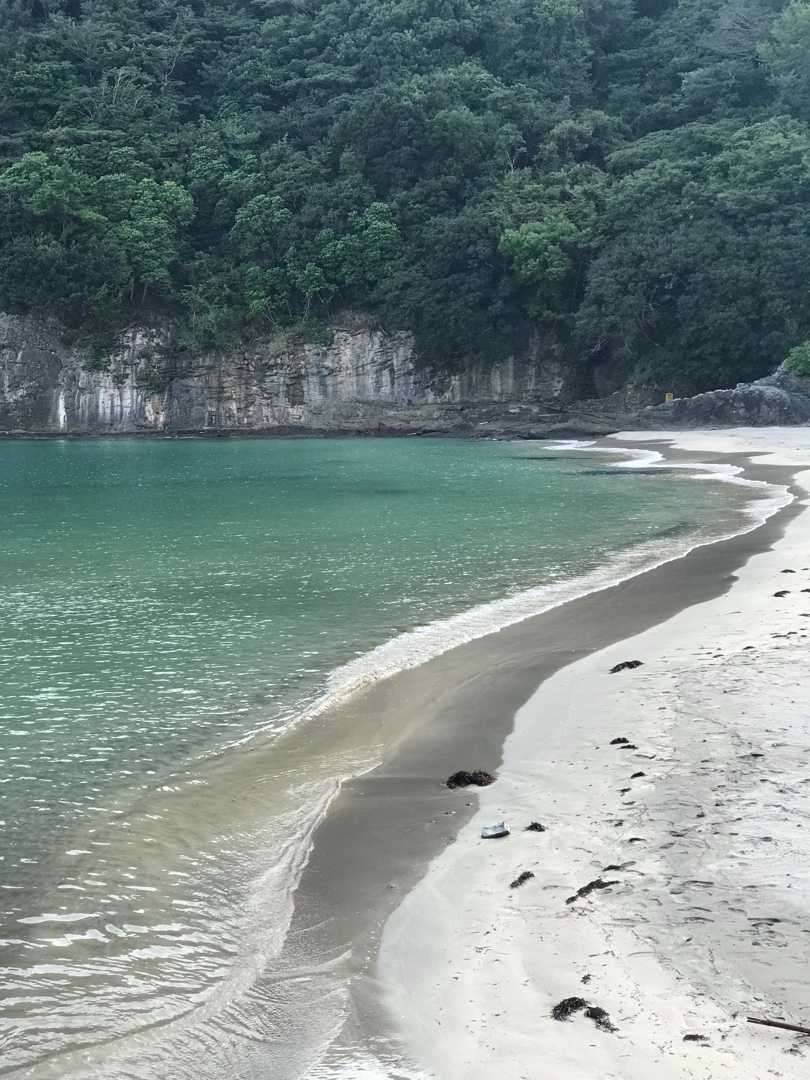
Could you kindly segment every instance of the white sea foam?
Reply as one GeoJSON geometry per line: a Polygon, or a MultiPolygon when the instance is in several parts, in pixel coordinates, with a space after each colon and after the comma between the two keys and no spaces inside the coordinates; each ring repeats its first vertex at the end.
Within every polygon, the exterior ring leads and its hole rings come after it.
{"type": "MultiPolygon", "coordinates": [[[[337,668],[328,676],[323,694],[295,722],[321,714],[356,692],[403,671],[415,668],[453,649],[584,596],[610,588],[637,575],[681,558],[698,548],[753,531],[794,500],[788,487],[745,478],[742,467],[731,464],[669,461],[658,451],[633,447],[597,447],[592,441],[568,440],[544,444],[544,449],[566,451],[579,450],[623,457],[614,467],[675,470],[697,480],[718,480],[748,488],[761,494],[741,507],[741,526],[705,539],[689,535],[668,538],[664,554],[660,537],[619,553],[589,573],[574,578],[538,586],[504,598],[492,601],[400,634],[337,668]]],[[[261,732],[254,732],[241,741],[247,741],[261,732]]]]}

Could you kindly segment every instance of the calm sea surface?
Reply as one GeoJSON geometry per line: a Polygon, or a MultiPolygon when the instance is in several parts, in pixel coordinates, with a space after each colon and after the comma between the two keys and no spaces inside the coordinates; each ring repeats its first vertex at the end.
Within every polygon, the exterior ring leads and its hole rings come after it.
{"type": "Polygon", "coordinates": [[[322,780],[312,786],[306,813],[290,795],[303,763],[285,763],[280,746],[266,803],[217,786],[217,767],[247,741],[272,755],[274,742],[328,693],[414,660],[409,649],[441,649],[442,627],[402,638],[402,634],[528,591],[535,610],[546,593],[559,599],[570,582],[610,565],[611,575],[743,527],[746,488],[680,473],[613,469],[608,456],[519,444],[438,440],[308,440],[3,442],[0,451],[0,1072],[29,1077],[206,1077],[205,1047],[233,1047],[210,1072],[221,1080],[254,1075],[244,1045],[272,1036],[251,1007],[252,989],[280,944],[308,830],[335,789],[322,780]],[[268,830],[272,810],[274,836],[285,819],[288,844],[272,844],[268,830]],[[173,1042],[187,1047],[172,1067],[173,1042]]]}

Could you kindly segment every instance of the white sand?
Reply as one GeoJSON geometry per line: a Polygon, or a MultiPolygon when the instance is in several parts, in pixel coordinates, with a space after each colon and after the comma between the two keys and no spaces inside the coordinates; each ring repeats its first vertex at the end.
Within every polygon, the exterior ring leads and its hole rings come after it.
{"type": "MultiPolygon", "coordinates": [[[[378,969],[386,999],[396,1016],[409,1057],[437,1080],[548,1078],[555,1080],[668,1080],[672,1078],[807,1077],[810,1073],[810,1039],[746,1024],[749,1013],[810,1024],[810,663],[810,563],[810,512],[804,510],[773,550],[752,557],[727,595],[690,608],[651,630],[569,666],[548,680],[517,715],[496,784],[480,793],[480,811],[393,915],[385,928],[378,969]],[[552,1006],[573,994],[607,1010],[618,1031],[605,1033],[582,1015],[564,1024],[550,1018],[552,1006]],[[565,902],[578,888],[599,877],[618,883],[571,905],[565,902]],[[514,831],[504,840],[482,841],[480,826],[505,818],[514,831]],[[645,662],[640,669],[609,675],[611,665],[634,658],[645,662]],[[525,869],[536,877],[516,891],[508,883],[525,869]],[[618,735],[631,739],[636,751],[609,745],[618,735]],[[547,825],[545,834],[523,831],[532,819],[547,825]],[[703,1035],[707,1042],[683,1042],[686,1034],[703,1035]],[[627,863],[624,870],[605,872],[606,865],[627,863]]],[[[810,466],[810,428],[620,435],[621,441],[663,438],[689,451],[756,452],[762,462],[810,466]]],[[[798,479],[810,491],[810,472],[798,479]]]]}

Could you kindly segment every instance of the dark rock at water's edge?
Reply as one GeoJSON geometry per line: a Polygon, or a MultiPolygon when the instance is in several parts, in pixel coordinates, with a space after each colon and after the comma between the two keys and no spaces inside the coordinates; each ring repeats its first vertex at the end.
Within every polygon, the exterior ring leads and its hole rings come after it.
{"type": "Polygon", "coordinates": [[[668,427],[691,428],[741,426],[794,425],[810,423],[810,378],[793,376],[782,366],[776,372],[752,383],[741,383],[732,389],[720,389],[641,409],[636,419],[636,426],[649,428],[668,427]]]}
{"type": "Polygon", "coordinates": [[[610,669],[610,673],[613,674],[626,670],[634,670],[643,665],[643,662],[638,660],[620,662],[610,669]]]}
{"type": "Polygon", "coordinates": [[[471,772],[460,770],[450,776],[446,782],[446,786],[451,789],[469,786],[476,786],[483,787],[494,783],[496,778],[491,774],[482,770],[476,770],[471,772]]]}

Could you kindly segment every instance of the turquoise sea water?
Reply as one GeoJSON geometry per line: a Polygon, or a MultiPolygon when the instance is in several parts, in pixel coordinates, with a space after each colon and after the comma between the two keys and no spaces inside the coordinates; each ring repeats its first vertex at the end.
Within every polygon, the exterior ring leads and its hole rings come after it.
{"type": "MultiPolygon", "coordinates": [[[[250,972],[234,976],[250,900],[274,875],[288,883],[301,853],[262,842],[262,809],[215,790],[216,765],[247,740],[266,747],[324,697],[443,648],[443,620],[468,612],[453,623],[453,642],[497,625],[507,608],[488,606],[507,597],[524,615],[564,596],[571,582],[610,566],[606,579],[743,526],[744,488],[683,473],[611,469],[605,456],[524,444],[409,439],[381,440],[223,440],[0,442],[0,899],[0,1075],[142,1077],[182,1075],[154,1065],[142,1049],[117,1071],[116,1046],[186,1021],[202,1041],[217,1015],[215,988],[230,985],[229,1002],[250,994],[250,972]]],[[[263,905],[263,934],[283,926],[283,911],[263,905]]],[[[247,1076],[236,1057],[222,1078],[247,1076]]]]}

